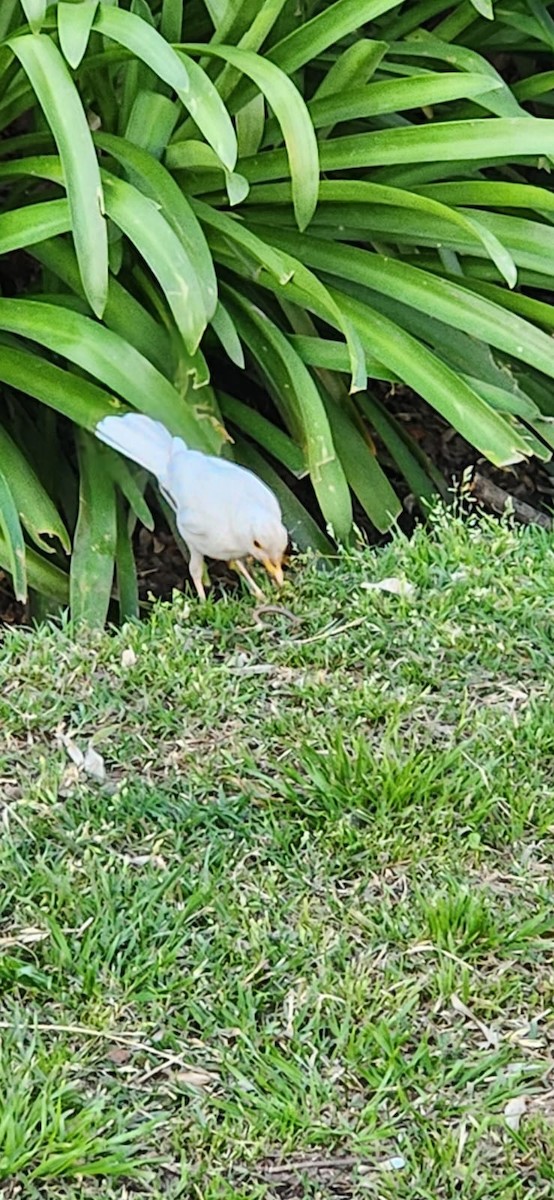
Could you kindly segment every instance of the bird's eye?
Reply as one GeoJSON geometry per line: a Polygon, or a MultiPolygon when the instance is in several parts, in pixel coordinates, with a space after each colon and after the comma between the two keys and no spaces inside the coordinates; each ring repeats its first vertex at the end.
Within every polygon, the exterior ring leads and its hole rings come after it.
{"type": "Polygon", "coordinates": [[[257,549],[262,549],[261,543],[256,539],[254,539],[253,542],[253,546],[257,549]]]}

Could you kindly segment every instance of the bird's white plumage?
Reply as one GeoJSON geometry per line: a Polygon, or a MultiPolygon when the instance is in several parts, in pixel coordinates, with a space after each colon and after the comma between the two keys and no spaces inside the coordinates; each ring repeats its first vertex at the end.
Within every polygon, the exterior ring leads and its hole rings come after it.
{"type": "Polygon", "coordinates": [[[199,563],[201,569],[204,556],[227,561],[242,561],[250,555],[262,562],[277,577],[288,540],[275,494],[255,474],[236,464],[189,449],[181,438],[173,437],[163,424],[139,413],[128,413],[122,417],[106,416],[96,427],[96,436],[110,447],[119,451],[156,476],[161,490],[175,511],[177,527],[191,554],[191,573],[200,593],[197,581],[199,563]]]}

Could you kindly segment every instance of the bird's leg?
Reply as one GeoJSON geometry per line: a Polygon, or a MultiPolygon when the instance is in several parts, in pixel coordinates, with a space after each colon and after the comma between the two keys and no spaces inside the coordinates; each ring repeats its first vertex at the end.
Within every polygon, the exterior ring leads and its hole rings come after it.
{"type": "Polygon", "coordinates": [[[204,566],[204,558],[199,552],[194,550],[190,550],[189,567],[189,572],[195,588],[199,597],[203,603],[206,599],[206,595],[203,582],[204,566]]]}
{"type": "Polygon", "coordinates": [[[249,573],[243,561],[241,560],[235,560],[229,563],[230,567],[238,572],[245,580],[252,594],[259,600],[265,601],[266,597],[264,593],[249,573]]]}

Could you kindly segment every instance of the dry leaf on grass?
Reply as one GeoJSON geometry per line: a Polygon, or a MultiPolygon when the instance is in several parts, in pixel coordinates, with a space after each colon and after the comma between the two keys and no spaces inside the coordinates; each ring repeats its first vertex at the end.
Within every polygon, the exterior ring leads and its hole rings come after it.
{"type": "Polygon", "coordinates": [[[106,778],[106,771],[103,757],[89,744],[84,757],[83,766],[84,772],[98,783],[104,783],[106,778]]]}
{"type": "Polygon", "coordinates": [[[375,590],[381,591],[405,598],[412,598],[416,590],[413,584],[405,579],[398,577],[389,577],[382,580],[373,582],[364,582],[360,585],[363,589],[368,591],[375,590]]]}
{"type": "Polygon", "coordinates": [[[74,788],[82,773],[100,784],[104,784],[106,780],[106,770],[103,758],[90,743],[85,752],[81,750],[70,735],[58,729],[57,739],[62,745],[71,761],[71,765],[64,771],[61,787],[62,794],[67,794],[74,788]]]}
{"type": "Polygon", "coordinates": [[[84,764],[84,754],[68,734],[62,733],[60,739],[72,763],[79,769],[83,768],[84,764]]]}
{"type": "Polygon", "coordinates": [[[507,1126],[516,1133],[518,1131],[522,1118],[526,1111],[527,1107],[527,1098],[524,1096],[518,1096],[510,1099],[507,1103],[504,1109],[504,1116],[507,1126]]]}
{"type": "Polygon", "coordinates": [[[125,669],[132,667],[137,662],[137,657],[132,647],[126,647],[121,654],[121,664],[125,669]]]}

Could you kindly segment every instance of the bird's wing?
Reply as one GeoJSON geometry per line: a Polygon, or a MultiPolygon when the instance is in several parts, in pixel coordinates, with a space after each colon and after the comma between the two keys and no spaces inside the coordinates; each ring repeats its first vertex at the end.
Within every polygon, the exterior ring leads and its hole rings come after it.
{"type": "Polygon", "coordinates": [[[204,502],[208,501],[209,493],[213,491],[217,496],[220,503],[232,504],[233,508],[254,506],[263,507],[280,517],[280,508],[276,497],[269,487],[255,474],[241,465],[218,457],[206,455],[199,451],[185,449],[184,444],[175,438],[171,462],[171,487],[186,497],[190,497],[195,501],[200,493],[204,502]]]}

